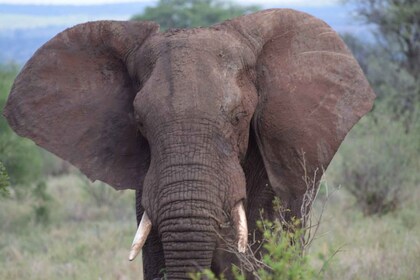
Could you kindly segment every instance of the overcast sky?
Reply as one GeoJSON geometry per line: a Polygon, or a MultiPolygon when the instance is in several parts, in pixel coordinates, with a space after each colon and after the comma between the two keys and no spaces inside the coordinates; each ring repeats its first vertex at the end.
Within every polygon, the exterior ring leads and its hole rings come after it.
{"type": "MultiPolygon", "coordinates": [[[[51,26],[58,26],[67,27],[86,21],[111,19],[114,20],[128,20],[133,14],[141,11],[146,6],[158,2],[158,0],[0,0],[0,4],[14,4],[5,10],[0,10],[0,33],[9,30],[35,28],[39,28],[51,26]],[[70,9],[66,12],[61,10],[58,14],[56,9],[51,8],[46,4],[63,5],[78,5],[79,9],[70,9]],[[44,4],[33,10],[22,10],[10,7],[19,7],[15,4],[44,4]],[[104,5],[99,9],[83,9],[83,7],[89,8],[92,4],[98,5],[102,4],[115,4],[113,9],[104,9],[104,5]],[[138,8],[134,8],[133,5],[137,7],[138,2],[138,8]]],[[[232,0],[238,3],[246,5],[253,4],[260,4],[263,8],[284,7],[298,9],[315,15],[323,19],[336,28],[348,28],[339,26],[349,25],[343,19],[349,15],[339,3],[339,0],[232,0]]]]}
{"type": "MultiPolygon", "coordinates": [[[[0,61],[16,61],[22,64],[31,56],[36,49],[57,33],[67,28],[83,22],[101,20],[129,20],[134,14],[142,12],[146,6],[154,5],[160,0],[0,0],[0,61]],[[32,4],[37,4],[37,6],[26,6],[32,4]],[[63,6],[69,4],[74,6],[63,6]]],[[[353,34],[365,34],[366,27],[357,24],[351,16],[352,11],[343,6],[340,0],[231,0],[243,5],[258,4],[263,8],[291,8],[309,13],[325,21],[340,33],[349,32],[353,34]]]]}
{"type": "MultiPolygon", "coordinates": [[[[157,2],[157,0],[94,0],[0,0],[0,3],[7,4],[57,4],[55,5],[64,4],[82,5],[97,4],[131,2],[157,2]]],[[[254,0],[237,0],[234,2],[238,2],[242,4],[274,4],[281,5],[304,6],[317,6],[330,5],[338,2],[338,0],[260,0],[262,1],[254,0]]]]}

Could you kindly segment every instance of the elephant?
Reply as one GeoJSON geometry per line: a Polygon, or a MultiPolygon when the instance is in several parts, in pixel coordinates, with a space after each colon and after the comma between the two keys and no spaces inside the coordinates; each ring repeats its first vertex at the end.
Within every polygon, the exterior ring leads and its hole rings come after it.
{"type": "Polygon", "coordinates": [[[97,21],[77,25],[58,34],[36,51],[17,76],[3,113],[18,135],[32,139],[35,143],[71,163],[92,180],[101,180],[118,190],[133,189],[136,193],[136,211],[138,228],[129,256],[130,261],[143,250],[144,278],[188,279],[188,272],[207,268],[218,274],[228,271],[230,264],[236,262],[235,257],[223,250],[225,236],[232,236],[239,253],[252,250],[248,241],[263,208],[265,218],[273,220],[278,218],[272,202],[276,196],[287,210],[286,220],[302,218],[302,204],[308,188],[303,176],[313,176],[313,188],[317,188],[321,177],[348,132],[361,117],[371,110],[375,95],[357,62],[337,33],[323,21],[305,13],[289,9],[269,9],[231,19],[206,28],[176,29],[160,32],[157,23],[145,21],[97,21]]]}

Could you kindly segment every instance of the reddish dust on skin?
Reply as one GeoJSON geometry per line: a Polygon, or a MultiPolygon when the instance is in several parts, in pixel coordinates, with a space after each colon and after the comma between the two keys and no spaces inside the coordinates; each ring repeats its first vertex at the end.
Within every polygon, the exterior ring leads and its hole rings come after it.
{"type": "MultiPolygon", "coordinates": [[[[192,255],[199,259],[201,252],[189,253],[184,244],[206,249],[205,258],[198,261],[221,272],[232,260],[215,252],[216,237],[200,233],[209,229],[214,224],[227,222],[223,212],[232,214],[241,252],[246,245],[245,214],[251,228],[259,217],[252,205],[258,205],[270,212],[272,194],[279,196],[292,215],[299,216],[302,197],[307,187],[302,179],[304,158],[306,172],[318,181],[349,130],[373,106],[374,94],[356,61],[337,34],[324,22],[304,13],[285,9],[273,9],[244,16],[210,27],[159,33],[157,24],[150,22],[132,22],[100,21],[78,25],[60,33],[40,48],[28,62],[17,77],[3,113],[12,128],[20,135],[31,139],[41,146],[73,164],[93,180],[99,179],[118,189],[136,189],[147,202],[153,201],[157,211],[150,211],[153,206],[142,204],[150,218],[150,223],[140,229],[131,258],[138,252],[147,235],[160,230],[153,240],[160,240],[147,248],[152,252],[166,250],[165,260],[170,278],[186,278],[184,268],[195,260],[185,260],[185,267],[181,259],[192,255]],[[213,221],[202,226],[190,225],[197,231],[171,232],[171,228],[181,229],[194,218],[187,216],[161,222],[163,214],[192,213],[198,209],[202,210],[197,217],[213,221]],[[206,244],[188,243],[184,236],[207,238],[206,244]],[[169,170],[182,178],[173,178],[160,174],[169,170]],[[244,210],[229,212],[243,203],[244,210]],[[181,166],[189,166],[184,173],[178,171],[181,166]],[[268,186],[269,190],[260,191],[260,185],[268,186]],[[254,201],[266,201],[263,206],[254,201]],[[172,191],[173,197],[163,195],[172,191]],[[201,168],[211,163],[212,168],[201,168]],[[176,242],[181,236],[185,242],[176,242]],[[256,197],[246,197],[246,192],[256,197]],[[206,201],[199,208],[199,201],[206,201]]],[[[150,265],[146,270],[150,279],[157,277],[161,268],[150,265]]]]}

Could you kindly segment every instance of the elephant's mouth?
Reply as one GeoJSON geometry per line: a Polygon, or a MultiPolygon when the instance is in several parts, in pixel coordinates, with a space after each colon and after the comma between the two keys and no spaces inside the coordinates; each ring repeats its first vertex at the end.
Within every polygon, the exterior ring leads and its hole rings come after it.
{"type": "MultiPolygon", "coordinates": [[[[245,211],[244,206],[242,200],[235,204],[235,205],[231,211],[231,217],[237,236],[237,248],[239,252],[244,253],[246,250],[248,242],[248,229],[245,211]]],[[[152,228],[152,223],[149,217],[145,211],[140,222],[132,244],[129,256],[130,261],[134,260],[141,250],[146,241],[149,234],[152,228]]]]}

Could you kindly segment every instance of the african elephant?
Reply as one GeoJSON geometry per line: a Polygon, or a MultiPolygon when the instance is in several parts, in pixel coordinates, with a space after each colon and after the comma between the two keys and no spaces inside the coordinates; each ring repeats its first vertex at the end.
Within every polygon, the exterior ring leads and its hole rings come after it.
{"type": "Polygon", "coordinates": [[[206,28],[175,30],[160,33],[158,25],[152,22],[102,21],[81,24],[61,32],[40,48],[26,64],[16,79],[4,111],[10,125],[16,132],[73,164],[91,179],[105,182],[117,189],[136,189],[137,221],[139,225],[130,256],[131,260],[143,248],[145,280],[161,277],[163,267],[168,279],[187,279],[186,272],[200,268],[210,268],[217,273],[223,271],[233,260],[219,249],[223,235],[234,234],[240,252],[247,250],[248,233],[253,230],[261,208],[270,220],[276,217],[271,205],[275,195],[290,210],[287,218],[301,217],[301,206],[307,187],[303,179],[303,159],[306,174],[314,174],[317,183],[349,130],[371,107],[375,96],[355,59],[340,38],[326,23],[305,13],[287,9],[271,9],[243,16],[206,28]]]}

